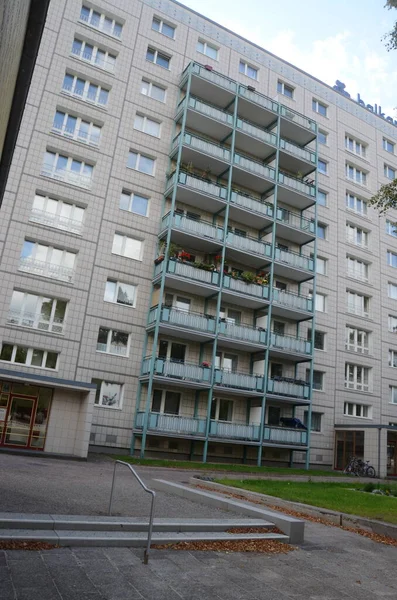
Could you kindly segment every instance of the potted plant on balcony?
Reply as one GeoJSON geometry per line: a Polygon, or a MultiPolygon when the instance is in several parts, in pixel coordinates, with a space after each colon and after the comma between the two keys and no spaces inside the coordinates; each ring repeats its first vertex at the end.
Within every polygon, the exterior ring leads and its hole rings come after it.
{"type": "Polygon", "coordinates": [[[247,284],[254,283],[256,278],[255,273],[254,273],[250,271],[243,271],[241,274],[241,276],[242,280],[246,282],[247,284]]]}
{"type": "Polygon", "coordinates": [[[164,260],[165,254],[164,255],[165,248],[165,244],[163,241],[159,247],[158,254],[159,255],[155,258],[154,263],[155,265],[159,264],[164,260]]]}
{"type": "Polygon", "coordinates": [[[259,284],[260,285],[267,285],[268,283],[268,274],[262,271],[258,273],[257,273],[255,277],[255,283],[259,284]]]}
{"type": "Polygon", "coordinates": [[[206,361],[203,361],[202,363],[202,367],[207,368],[211,367],[210,366],[210,362],[206,361]]]}
{"type": "Polygon", "coordinates": [[[203,171],[202,177],[208,182],[211,182],[211,177],[212,170],[210,166],[208,165],[203,171]]]}
{"type": "Polygon", "coordinates": [[[192,257],[192,255],[188,252],[184,250],[180,250],[177,256],[179,260],[180,260],[183,262],[190,262],[192,257]]]}
{"type": "Polygon", "coordinates": [[[177,259],[179,254],[182,249],[180,246],[174,243],[170,243],[168,250],[168,256],[169,258],[174,260],[177,259]]]}

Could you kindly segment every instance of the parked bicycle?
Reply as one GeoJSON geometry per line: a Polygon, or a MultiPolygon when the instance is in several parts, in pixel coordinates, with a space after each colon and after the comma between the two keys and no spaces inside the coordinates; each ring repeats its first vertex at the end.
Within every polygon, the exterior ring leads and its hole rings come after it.
{"type": "Polygon", "coordinates": [[[356,457],[351,457],[343,472],[348,475],[360,476],[373,478],[376,475],[374,467],[370,465],[368,460],[364,461],[356,457]]]}

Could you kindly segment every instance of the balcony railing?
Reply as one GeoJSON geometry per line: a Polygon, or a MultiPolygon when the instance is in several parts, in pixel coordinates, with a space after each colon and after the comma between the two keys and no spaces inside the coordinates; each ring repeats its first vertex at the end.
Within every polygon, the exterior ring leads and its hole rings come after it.
{"type": "Polygon", "coordinates": [[[287,378],[281,378],[269,378],[267,385],[267,390],[269,394],[273,394],[281,396],[285,396],[297,398],[308,399],[310,398],[310,385],[304,381],[287,378]]]}
{"type": "Polygon", "coordinates": [[[64,137],[72,139],[94,146],[98,146],[100,139],[100,133],[89,133],[83,129],[74,129],[61,126],[57,126],[55,123],[52,127],[52,131],[64,137]]]}
{"type": "Polygon", "coordinates": [[[47,262],[34,259],[30,257],[21,257],[20,259],[19,270],[35,275],[51,278],[70,283],[73,282],[74,274],[74,269],[72,268],[54,264],[47,262]]]}
{"type": "Polygon", "coordinates": [[[259,241],[256,239],[246,236],[241,236],[236,234],[232,232],[228,232],[226,239],[226,244],[231,247],[237,249],[249,252],[265,257],[271,257],[271,251],[272,247],[270,243],[259,241]]]}
{"type": "Polygon", "coordinates": [[[272,348],[277,349],[281,349],[287,351],[311,355],[311,342],[302,338],[285,335],[281,335],[273,332],[270,337],[270,344],[272,348]]]}
{"type": "Polygon", "coordinates": [[[217,271],[207,270],[196,267],[192,264],[171,259],[165,260],[155,266],[155,277],[162,272],[165,267],[167,269],[167,273],[185,278],[194,281],[217,286],[219,285],[220,277],[219,273],[217,271]]]}
{"type": "Polygon", "coordinates": [[[270,218],[272,218],[274,213],[274,208],[272,204],[267,202],[262,201],[256,198],[242,193],[236,190],[233,190],[230,199],[231,203],[238,205],[251,211],[260,214],[265,215],[270,218]]]}
{"type": "Polygon", "coordinates": [[[260,375],[239,373],[221,369],[216,369],[214,375],[214,384],[220,386],[227,388],[231,388],[245,390],[255,392],[263,392],[264,386],[264,377],[260,375]]]}
{"type": "Polygon", "coordinates": [[[103,353],[112,354],[119,356],[124,356],[124,357],[128,355],[128,347],[123,345],[115,345],[111,344],[109,347],[108,344],[104,343],[97,342],[96,350],[103,353]]]}
{"type": "Polygon", "coordinates": [[[77,234],[81,234],[83,229],[83,223],[79,221],[73,219],[34,208],[32,208],[31,213],[29,217],[29,221],[34,222],[41,223],[51,227],[68,231],[77,234]]]}
{"type": "Polygon", "coordinates": [[[315,193],[315,185],[311,183],[308,183],[300,179],[294,177],[284,172],[279,171],[278,176],[278,182],[281,184],[291,188],[301,193],[314,198],[316,194],[315,193]]]}
{"type": "Polygon", "coordinates": [[[235,152],[234,157],[234,164],[256,175],[269,179],[274,180],[275,178],[275,169],[266,165],[247,156],[235,152]]]}
{"type": "Polygon", "coordinates": [[[159,315],[160,310],[160,323],[168,323],[180,327],[208,333],[215,333],[215,325],[216,321],[214,317],[204,314],[181,310],[173,307],[163,305],[150,308],[148,323],[149,325],[154,323],[159,315]]]}
{"type": "Polygon", "coordinates": [[[192,219],[184,215],[182,215],[174,212],[173,217],[169,211],[162,219],[162,228],[165,229],[171,224],[172,228],[173,228],[199,236],[203,238],[208,238],[214,240],[223,241],[224,233],[224,229],[221,227],[215,226],[208,222],[198,219],[192,219]]]}
{"type": "Polygon", "coordinates": [[[109,60],[103,57],[97,58],[99,57],[91,52],[83,52],[76,48],[72,48],[71,53],[72,55],[81,60],[89,63],[97,67],[107,71],[113,73],[115,68],[115,61],[109,60]]]}
{"type": "Polygon", "coordinates": [[[179,172],[178,181],[176,181],[176,172],[173,173],[167,182],[167,189],[177,183],[193,190],[196,190],[204,194],[225,200],[227,197],[227,188],[223,186],[210,182],[198,176],[181,171],[179,172]]]}
{"type": "Polygon", "coordinates": [[[279,443],[293,445],[299,445],[306,446],[308,438],[307,435],[307,431],[303,430],[293,429],[289,429],[281,427],[277,427],[269,426],[265,425],[264,430],[264,441],[267,442],[279,443]]]}
{"type": "Polygon", "coordinates": [[[301,158],[314,165],[316,164],[316,156],[315,152],[305,148],[303,148],[285,139],[280,139],[280,148],[297,157],[301,158]]]}
{"type": "Polygon", "coordinates": [[[250,425],[239,423],[211,420],[209,435],[215,437],[231,439],[243,439],[253,441],[259,441],[260,433],[260,426],[255,424],[250,424],[250,425]]]}
{"type": "Polygon", "coordinates": [[[55,316],[51,319],[47,319],[42,313],[35,313],[18,310],[14,310],[10,309],[7,320],[7,323],[40,330],[59,334],[63,334],[64,324],[64,319],[55,316]]]}
{"type": "Polygon", "coordinates": [[[276,303],[292,309],[298,310],[302,310],[306,312],[313,312],[313,300],[312,298],[278,289],[279,288],[273,288],[273,301],[276,303]]]}
{"type": "Polygon", "coordinates": [[[230,322],[226,319],[221,319],[219,325],[219,334],[229,338],[259,344],[266,344],[266,330],[261,328],[255,328],[251,326],[230,322]]]}
{"type": "Polygon", "coordinates": [[[73,185],[87,189],[90,189],[92,185],[92,180],[91,176],[83,173],[77,173],[77,172],[65,169],[57,169],[52,165],[48,165],[44,164],[41,170],[41,175],[64,182],[68,184],[73,185]]]}
{"type": "Polygon", "coordinates": [[[296,112],[288,107],[280,105],[280,112],[281,116],[293,122],[298,125],[307,129],[316,134],[317,128],[316,123],[308,118],[301,114],[296,112]]]}
{"type": "Polygon", "coordinates": [[[247,87],[240,85],[239,88],[239,95],[244,98],[260,106],[261,107],[266,109],[277,114],[279,106],[278,103],[267,97],[253,90],[249,90],[247,87]]]}
{"type": "Polygon", "coordinates": [[[248,121],[238,118],[237,123],[237,130],[238,130],[265,143],[270,145],[275,146],[277,142],[277,136],[274,134],[266,130],[261,128],[254,124],[248,121]]]}
{"type": "Polygon", "coordinates": [[[243,280],[235,279],[228,275],[224,275],[223,280],[223,285],[225,289],[231,290],[237,292],[241,294],[258,298],[263,299],[268,299],[269,295],[269,287],[265,285],[253,283],[247,283],[243,280]]]}
{"type": "Polygon", "coordinates": [[[191,381],[192,382],[201,383],[210,385],[211,368],[195,364],[191,364],[157,357],[152,364],[152,358],[148,357],[143,360],[141,375],[146,375],[151,372],[155,375],[177,380],[191,381]]]}
{"type": "Polygon", "coordinates": [[[74,96],[74,97],[78,98],[83,101],[92,103],[96,105],[102,106],[106,106],[107,102],[107,98],[102,98],[100,92],[98,95],[98,90],[85,92],[84,90],[70,86],[64,84],[62,88],[62,92],[68,95],[74,96]]]}
{"type": "Polygon", "coordinates": [[[282,208],[277,209],[276,217],[277,221],[305,232],[315,235],[315,221],[304,217],[299,214],[282,208]]]}
{"type": "Polygon", "coordinates": [[[99,19],[96,21],[93,20],[92,17],[84,15],[85,14],[80,14],[79,20],[83,22],[93,28],[103,32],[118,39],[122,38],[121,37],[121,27],[116,28],[113,24],[113,22],[108,24],[106,20],[99,19]]]}
{"type": "MultiPolygon", "coordinates": [[[[172,415],[150,412],[148,416],[148,429],[165,432],[194,435],[205,435],[206,427],[206,420],[176,415],[172,415]]],[[[135,423],[135,427],[139,429],[143,428],[144,420],[144,412],[138,412],[135,423]]]]}
{"type": "Polygon", "coordinates": [[[185,78],[187,73],[191,71],[193,75],[199,76],[206,80],[235,94],[237,93],[237,82],[231,79],[226,76],[211,69],[206,69],[206,67],[201,65],[197,63],[191,63],[185,70],[182,75],[182,82],[185,78]]]}
{"type": "Polygon", "coordinates": [[[223,123],[232,127],[234,119],[233,114],[227,112],[223,110],[218,107],[205,102],[200,99],[190,96],[187,103],[187,97],[180,102],[178,106],[177,111],[182,110],[188,103],[188,107],[215,120],[223,123]]]}
{"type": "Polygon", "coordinates": [[[314,259],[309,256],[301,255],[292,251],[275,248],[275,260],[283,263],[289,266],[312,272],[314,272],[314,259]]]}
{"type": "Polygon", "coordinates": [[[180,139],[182,139],[182,143],[203,153],[226,162],[230,162],[231,154],[229,149],[211,140],[186,132],[187,133],[177,135],[173,140],[172,149],[174,149],[178,144],[180,139]]]}

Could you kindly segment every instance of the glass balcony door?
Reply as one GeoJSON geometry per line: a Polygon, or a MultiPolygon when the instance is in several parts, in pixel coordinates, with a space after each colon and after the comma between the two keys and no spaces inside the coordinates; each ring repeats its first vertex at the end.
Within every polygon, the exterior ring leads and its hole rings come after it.
{"type": "Polygon", "coordinates": [[[14,446],[26,448],[30,446],[30,440],[32,432],[32,428],[36,405],[36,398],[12,396],[5,425],[2,442],[6,446],[14,446]]]}

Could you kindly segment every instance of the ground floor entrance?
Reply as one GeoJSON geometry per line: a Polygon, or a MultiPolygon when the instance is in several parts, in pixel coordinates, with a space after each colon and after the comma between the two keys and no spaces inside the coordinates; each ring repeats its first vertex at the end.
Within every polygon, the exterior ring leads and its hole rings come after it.
{"type": "Polygon", "coordinates": [[[388,431],[387,438],[387,476],[397,476],[397,432],[392,432],[388,431]]]}
{"type": "Polygon", "coordinates": [[[52,399],[53,390],[50,388],[14,382],[0,381],[0,446],[40,450],[44,449],[52,399]]]}
{"type": "Polygon", "coordinates": [[[344,430],[346,431],[335,431],[335,461],[334,463],[335,469],[343,470],[348,463],[350,458],[354,456],[361,459],[364,459],[364,431],[344,430]]]}

